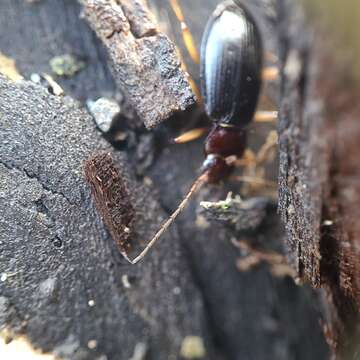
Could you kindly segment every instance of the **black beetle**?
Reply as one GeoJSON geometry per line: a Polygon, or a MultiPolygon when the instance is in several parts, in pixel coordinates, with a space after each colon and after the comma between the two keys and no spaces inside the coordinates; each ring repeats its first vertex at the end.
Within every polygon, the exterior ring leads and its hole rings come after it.
{"type": "Polygon", "coordinates": [[[254,117],[260,91],[263,56],[261,36],[255,21],[247,9],[236,4],[232,1],[225,1],[218,6],[208,21],[203,37],[201,48],[201,61],[200,65],[201,77],[201,90],[204,100],[205,110],[210,118],[214,121],[214,125],[205,142],[205,149],[206,159],[203,165],[203,171],[208,174],[208,182],[217,182],[228,176],[234,167],[225,160],[229,156],[241,158],[246,148],[246,127],[254,117]]]}
{"type": "Polygon", "coordinates": [[[201,88],[207,114],[215,122],[205,142],[205,150],[206,158],[202,167],[202,174],[193,184],[190,190],[178,207],[163,225],[139,255],[133,261],[123,254],[133,264],[140,261],[185,207],[193,194],[205,183],[215,183],[227,177],[234,167],[233,160],[242,157],[246,148],[246,127],[251,121],[254,115],[258,100],[261,86],[262,64],[263,54],[261,38],[257,25],[248,10],[231,0],[227,0],[219,5],[210,18],[203,36],[200,61],[201,65],[201,88]]]}
{"type": "Polygon", "coordinates": [[[247,9],[236,4],[232,1],[225,1],[218,6],[208,21],[202,40],[200,69],[201,75],[201,91],[204,99],[206,111],[210,118],[223,125],[228,126],[245,127],[252,119],[255,112],[260,91],[263,56],[263,51],[261,37],[257,26],[253,18],[247,9]]]}

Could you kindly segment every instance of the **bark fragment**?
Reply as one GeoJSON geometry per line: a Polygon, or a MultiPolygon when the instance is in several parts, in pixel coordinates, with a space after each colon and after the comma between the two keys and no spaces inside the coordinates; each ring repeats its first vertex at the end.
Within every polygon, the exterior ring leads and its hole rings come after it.
{"type": "Polygon", "coordinates": [[[113,159],[110,153],[100,153],[92,156],[85,162],[85,175],[88,182],[90,184],[97,208],[117,245],[121,253],[127,253],[130,247],[129,238],[135,215],[135,210],[132,204],[130,194],[124,178],[122,178],[120,172],[116,167],[113,159]]]}
{"type": "Polygon", "coordinates": [[[187,80],[186,75],[181,68],[175,48],[167,36],[159,32],[150,12],[142,1],[136,0],[107,1],[103,0],[82,0],[85,17],[105,46],[109,55],[115,80],[118,85],[125,94],[148,129],[154,127],[178,110],[184,110],[194,103],[195,99],[187,80]]]}

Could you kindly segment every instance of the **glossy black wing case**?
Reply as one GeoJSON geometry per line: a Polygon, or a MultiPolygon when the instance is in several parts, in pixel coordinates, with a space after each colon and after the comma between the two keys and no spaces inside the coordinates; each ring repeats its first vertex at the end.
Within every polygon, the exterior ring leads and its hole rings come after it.
{"type": "Polygon", "coordinates": [[[248,10],[232,1],[225,1],[218,6],[208,21],[201,44],[201,88],[207,114],[215,121],[223,124],[244,127],[252,120],[258,101],[261,85],[261,78],[263,53],[260,33],[254,20],[248,10]]]}

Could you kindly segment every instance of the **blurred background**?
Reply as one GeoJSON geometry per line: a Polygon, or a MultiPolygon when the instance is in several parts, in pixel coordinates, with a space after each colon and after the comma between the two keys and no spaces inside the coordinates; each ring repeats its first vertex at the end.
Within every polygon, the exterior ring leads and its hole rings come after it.
{"type": "Polygon", "coordinates": [[[350,69],[355,81],[359,86],[360,78],[360,5],[357,0],[329,0],[325,1],[319,0],[300,0],[305,6],[310,22],[323,32],[324,36],[324,42],[331,44],[334,51],[334,55],[338,62],[345,64],[350,69]]]}

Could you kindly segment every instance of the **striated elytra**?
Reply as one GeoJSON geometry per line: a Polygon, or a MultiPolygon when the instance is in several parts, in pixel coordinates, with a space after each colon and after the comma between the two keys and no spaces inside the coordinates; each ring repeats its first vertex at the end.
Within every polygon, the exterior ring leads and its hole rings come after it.
{"type": "Polygon", "coordinates": [[[225,1],[219,5],[208,21],[203,38],[201,48],[201,88],[207,114],[216,122],[221,124],[239,127],[244,127],[253,119],[258,100],[261,84],[262,56],[263,58],[262,44],[259,30],[253,18],[247,9],[236,4],[232,1],[225,1]]]}

